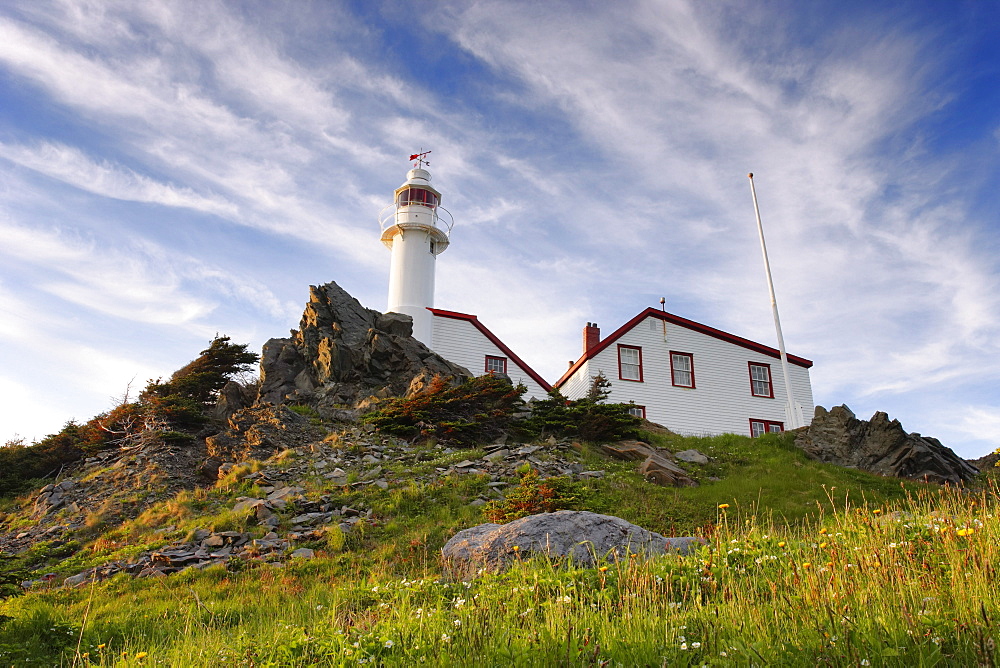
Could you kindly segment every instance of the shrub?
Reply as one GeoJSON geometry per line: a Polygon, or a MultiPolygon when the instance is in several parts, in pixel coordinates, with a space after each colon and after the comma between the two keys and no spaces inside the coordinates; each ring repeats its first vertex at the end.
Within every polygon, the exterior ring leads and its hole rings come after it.
{"type": "Polygon", "coordinates": [[[207,349],[201,351],[199,357],[173,373],[169,381],[154,380],[149,383],[140,397],[140,401],[150,408],[153,415],[174,429],[194,432],[209,421],[208,409],[215,401],[220,390],[237,374],[248,371],[251,365],[259,360],[259,355],[247,351],[247,344],[232,344],[228,336],[216,336],[207,349]]]}
{"type": "Polygon", "coordinates": [[[435,377],[424,391],[412,397],[389,400],[380,408],[362,417],[362,422],[376,426],[381,431],[408,438],[420,436],[467,446],[493,440],[506,433],[512,424],[514,409],[521,404],[520,397],[526,389],[523,385],[513,386],[505,380],[489,374],[469,380],[458,386],[451,386],[442,377],[435,377]]]}
{"type": "Polygon", "coordinates": [[[14,565],[12,556],[0,554],[0,600],[22,594],[21,582],[25,581],[29,579],[29,575],[28,571],[19,565],[14,565]]]}
{"type": "Polygon", "coordinates": [[[578,507],[578,498],[575,485],[571,479],[563,477],[556,477],[540,480],[538,472],[532,468],[522,476],[520,484],[508,493],[504,500],[488,502],[483,508],[483,515],[489,522],[506,523],[526,516],[560,510],[574,509],[578,507]]]}
{"type": "Polygon", "coordinates": [[[601,373],[593,377],[589,391],[585,397],[570,402],[556,388],[551,391],[548,399],[535,402],[531,418],[527,422],[527,428],[537,435],[551,434],[565,436],[575,436],[585,440],[597,442],[635,438],[641,419],[628,412],[632,404],[614,403],[603,403],[609,394],[611,384],[601,373]]]}

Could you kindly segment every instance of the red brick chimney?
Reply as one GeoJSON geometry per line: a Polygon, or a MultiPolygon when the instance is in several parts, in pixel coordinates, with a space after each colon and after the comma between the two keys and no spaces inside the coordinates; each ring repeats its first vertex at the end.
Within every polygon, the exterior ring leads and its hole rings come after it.
{"type": "Polygon", "coordinates": [[[600,341],[600,330],[596,323],[592,323],[588,322],[583,330],[583,353],[587,353],[591,349],[598,345],[600,341]]]}

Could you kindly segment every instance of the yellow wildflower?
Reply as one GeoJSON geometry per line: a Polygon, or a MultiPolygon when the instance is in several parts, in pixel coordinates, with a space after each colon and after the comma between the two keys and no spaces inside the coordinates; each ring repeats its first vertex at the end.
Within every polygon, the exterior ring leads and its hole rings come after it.
{"type": "Polygon", "coordinates": [[[809,562],[805,562],[801,565],[803,569],[807,569],[811,568],[812,564],[809,562]]]}
{"type": "Polygon", "coordinates": [[[780,548],[784,548],[786,546],[786,542],[785,541],[781,541],[776,545],[780,548]]]}
{"type": "Polygon", "coordinates": [[[730,507],[728,503],[723,503],[718,505],[718,508],[724,510],[730,507]]]}
{"type": "Polygon", "coordinates": [[[972,528],[963,528],[956,531],[957,535],[962,536],[968,536],[973,534],[975,530],[972,528]]]}

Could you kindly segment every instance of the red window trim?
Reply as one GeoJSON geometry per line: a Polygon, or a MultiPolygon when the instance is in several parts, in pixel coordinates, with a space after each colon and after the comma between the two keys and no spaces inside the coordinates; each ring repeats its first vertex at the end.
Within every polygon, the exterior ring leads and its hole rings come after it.
{"type": "Polygon", "coordinates": [[[669,351],[671,382],[672,386],[685,388],[686,389],[696,389],[695,374],[693,358],[693,354],[676,351],[669,351]],[[688,357],[690,363],[691,385],[682,385],[675,382],[673,355],[688,357]]]}
{"type": "Polygon", "coordinates": [[[768,420],[749,418],[750,428],[750,434],[753,438],[753,423],[759,423],[764,425],[764,433],[772,433],[770,427],[776,425],[780,428],[780,432],[785,432],[784,423],[781,421],[768,420]]]}
{"type": "Polygon", "coordinates": [[[482,334],[511,360],[518,369],[524,372],[546,392],[552,389],[551,385],[540,376],[517,355],[478,320],[477,316],[428,307],[428,310],[436,316],[465,321],[470,323],[474,328],[482,334]]]}
{"type": "Polygon", "coordinates": [[[646,406],[635,405],[630,403],[628,406],[629,409],[639,409],[641,412],[641,418],[646,419],[646,406]]]}
{"type": "Polygon", "coordinates": [[[623,344],[618,344],[618,361],[619,379],[630,382],[643,382],[644,375],[643,373],[642,350],[641,346],[635,346],[623,344]],[[628,378],[624,378],[622,374],[621,349],[631,349],[639,351],[638,352],[639,379],[628,378]]]}
{"type": "Polygon", "coordinates": [[[768,398],[774,398],[773,375],[771,371],[771,365],[766,363],[754,362],[750,361],[748,364],[748,371],[750,382],[751,395],[755,397],[768,398]],[[768,372],[768,384],[769,394],[765,395],[761,394],[756,394],[754,391],[754,381],[752,371],[753,366],[765,367],[768,372]]]}
{"type": "Polygon", "coordinates": [[[491,369],[489,367],[489,361],[494,360],[501,361],[503,368],[502,373],[507,374],[507,358],[505,357],[489,355],[485,355],[484,368],[487,373],[491,372],[491,369]]]}

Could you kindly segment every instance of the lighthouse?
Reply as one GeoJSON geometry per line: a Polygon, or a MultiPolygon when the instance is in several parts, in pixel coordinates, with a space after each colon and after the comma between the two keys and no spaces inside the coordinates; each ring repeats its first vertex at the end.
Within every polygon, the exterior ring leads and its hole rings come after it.
{"type": "Polygon", "coordinates": [[[448,247],[453,218],[449,212],[441,207],[441,194],[431,184],[431,174],[424,167],[428,164],[425,158],[430,151],[410,156],[417,164],[408,172],[406,181],[395,191],[394,202],[385,208],[380,215],[381,241],[391,252],[387,312],[403,313],[413,318],[413,336],[429,347],[432,347],[433,315],[428,309],[434,306],[435,258],[448,247]]]}

